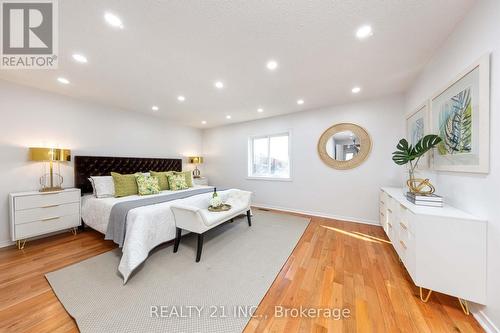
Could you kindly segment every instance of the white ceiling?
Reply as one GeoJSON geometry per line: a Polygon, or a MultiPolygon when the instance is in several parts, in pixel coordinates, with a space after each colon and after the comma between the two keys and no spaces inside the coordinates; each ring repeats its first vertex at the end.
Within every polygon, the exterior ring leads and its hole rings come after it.
{"type": "Polygon", "coordinates": [[[163,1],[111,0],[101,1],[60,1],[60,61],[58,70],[0,70],[0,78],[71,96],[139,112],[152,113],[151,105],[159,105],[157,115],[197,127],[209,127],[345,103],[405,91],[431,56],[476,1],[472,0],[324,0],[309,1],[271,0],[266,1],[234,0],[230,1],[182,0],[163,1]],[[111,11],[123,20],[124,30],[110,28],[103,19],[104,11],[111,11]],[[375,34],[370,38],[361,42],[354,37],[356,29],[363,24],[371,24],[375,34]],[[87,55],[88,64],[75,63],[70,57],[75,51],[87,55]],[[270,72],[265,65],[269,59],[276,59],[280,65],[276,71],[270,72]],[[220,91],[213,87],[214,80],[222,80],[227,87],[220,91]],[[72,84],[63,85],[55,81],[59,75],[68,78],[72,84]],[[362,88],[361,94],[353,95],[350,89],[357,84],[362,88]],[[176,96],[182,94],[187,98],[184,103],[177,102],[176,96]],[[301,107],[295,103],[300,97],[306,101],[301,107]],[[264,113],[256,113],[259,107],[264,109],[264,113]],[[201,120],[207,120],[207,125],[201,125],[201,120]],[[225,118],[230,113],[231,121],[225,118]]]}

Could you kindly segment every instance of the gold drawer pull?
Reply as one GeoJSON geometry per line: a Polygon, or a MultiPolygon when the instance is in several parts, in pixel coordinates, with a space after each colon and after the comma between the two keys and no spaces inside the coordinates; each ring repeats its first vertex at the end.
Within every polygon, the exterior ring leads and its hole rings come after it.
{"type": "Polygon", "coordinates": [[[405,250],[407,249],[407,247],[403,241],[401,240],[400,239],[400,243],[405,250]]]}
{"type": "Polygon", "coordinates": [[[384,201],[380,201],[380,204],[385,205],[385,202],[384,201]]]}
{"type": "Polygon", "coordinates": [[[388,225],[391,229],[393,227],[391,223],[388,223],[388,225]]]}
{"type": "Polygon", "coordinates": [[[58,217],[51,217],[42,219],[41,221],[46,221],[55,220],[60,218],[60,216],[56,216],[58,217]]]}
{"type": "Polygon", "coordinates": [[[59,206],[59,204],[56,204],[52,205],[43,206],[40,208],[50,208],[59,206]]]}
{"type": "Polygon", "coordinates": [[[408,230],[408,228],[404,223],[400,222],[400,226],[405,230],[408,230]]]}
{"type": "Polygon", "coordinates": [[[388,208],[387,211],[391,213],[392,213],[392,210],[388,208]]]}
{"type": "Polygon", "coordinates": [[[382,216],[384,216],[386,215],[382,212],[380,212],[381,217],[382,216]]]}

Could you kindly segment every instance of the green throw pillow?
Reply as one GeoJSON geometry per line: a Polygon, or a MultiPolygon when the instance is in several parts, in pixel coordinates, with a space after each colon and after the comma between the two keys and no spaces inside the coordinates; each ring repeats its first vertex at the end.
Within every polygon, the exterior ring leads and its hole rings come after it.
{"type": "Polygon", "coordinates": [[[157,177],[149,176],[145,176],[141,174],[137,175],[136,174],[136,179],[138,190],[138,194],[141,195],[148,195],[157,194],[160,192],[159,181],[157,177]]]}
{"type": "Polygon", "coordinates": [[[186,182],[186,180],[185,176],[181,173],[176,173],[178,174],[169,175],[168,177],[168,181],[170,190],[176,191],[177,190],[181,190],[189,188],[186,182]]]}
{"type": "Polygon", "coordinates": [[[173,173],[173,171],[162,172],[150,171],[150,175],[154,177],[158,178],[158,182],[159,184],[160,190],[169,190],[168,175],[172,175],[173,173]]]}
{"type": "Polygon", "coordinates": [[[111,175],[113,178],[115,189],[115,197],[122,197],[127,196],[134,195],[138,194],[138,188],[136,178],[136,174],[130,174],[123,175],[115,172],[111,172],[111,175]]]}
{"type": "Polygon", "coordinates": [[[190,171],[187,171],[183,172],[174,172],[175,175],[183,175],[185,177],[186,185],[189,187],[193,187],[192,175],[190,171]]]}

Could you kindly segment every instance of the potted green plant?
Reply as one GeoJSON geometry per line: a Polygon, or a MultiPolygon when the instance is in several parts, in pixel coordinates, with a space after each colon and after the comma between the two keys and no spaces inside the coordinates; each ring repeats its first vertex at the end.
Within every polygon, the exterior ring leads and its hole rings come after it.
{"type": "Polygon", "coordinates": [[[434,192],[434,188],[428,179],[419,179],[415,177],[415,171],[422,156],[427,152],[438,145],[443,140],[437,135],[431,134],[423,137],[413,146],[404,138],[399,141],[396,147],[398,151],[394,151],[392,159],[396,164],[401,165],[409,164],[408,168],[409,178],[407,182],[408,187],[412,193],[430,194],[434,192]]]}

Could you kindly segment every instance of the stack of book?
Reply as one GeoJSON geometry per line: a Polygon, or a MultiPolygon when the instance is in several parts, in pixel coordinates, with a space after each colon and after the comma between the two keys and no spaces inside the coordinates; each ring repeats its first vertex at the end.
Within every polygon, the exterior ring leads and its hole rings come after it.
{"type": "Polygon", "coordinates": [[[443,207],[443,198],[440,196],[433,194],[419,194],[408,192],[407,192],[406,196],[409,201],[416,205],[426,206],[437,207],[443,207]]]}

